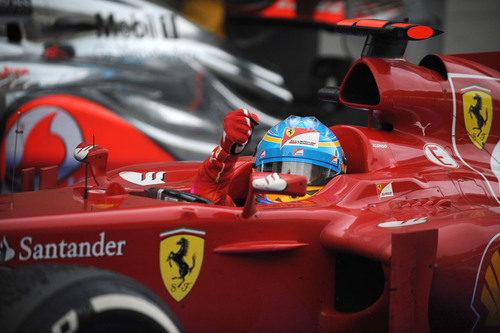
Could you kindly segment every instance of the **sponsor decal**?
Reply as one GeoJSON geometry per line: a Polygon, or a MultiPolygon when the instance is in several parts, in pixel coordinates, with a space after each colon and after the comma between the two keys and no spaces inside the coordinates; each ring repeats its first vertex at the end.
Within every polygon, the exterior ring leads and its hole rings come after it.
{"type": "Polygon", "coordinates": [[[29,73],[28,69],[26,68],[10,68],[6,66],[3,66],[3,70],[1,71],[0,72],[0,80],[7,78],[11,78],[15,79],[20,77],[29,73]]]}
{"type": "Polygon", "coordinates": [[[212,152],[211,156],[210,157],[210,162],[211,162],[215,161],[218,157],[220,153],[222,150],[221,146],[217,146],[212,152]]]}
{"type": "Polygon", "coordinates": [[[161,15],[159,16],[147,14],[139,19],[133,13],[129,19],[123,18],[117,19],[112,13],[107,16],[98,13],[95,15],[97,32],[97,36],[110,37],[110,36],[117,37],[148,38],[173,38],[177,37],[177,33],[173,15],[161,15]]]}
{"type": "Polygon", "coordinates": [[[471,303],[471,307],[477,318],[474,326],[471,331],[475,331],[478,324],[484,329],[488,327],[496,327],[500,326],[500,243],[499,233],[490,240],[483,253],[477,274],[471,303]]]}
{"type": "Polygon", "coordinates": [[[283,191],[287,186],[288,185],[286,181],[280,177],[278,173],[274,173],[270,175],[269,175],[264,178],[260,178],[256,179],[253,180],[252,185],[256,190],[271,191],[283,191]]]}
{"type": "Polygon", "coordinates": [[[417,121],[413,124],[418,127],[422,130],[422,135],[425,136],[425,129],[432,124],[428,123],[427,123],[424,127],[420,121],[417,121]]]}
{"type": "Polygon", "coordinates": [[[437,144],[429,143],[424,146],[424,152],[426,157],[432,162],[438,165],[450,168],[457,168],[458,166],[457,162],[448,154],[444,148],[437,144]]]}
{"type": "Polygon", "coordinates": [[[80,127],[75,119],[66,111],[58,107],[52,106],[38,106],[25,112],[20,116],[19,125],[23,132],[18,141],[17,152],[15,152],[16,130],[17,126],[15,122],[6,135],[6,146],[5,165],[9,171],[15,164],[18,170],[28,166],[37,165],[41,155],[48,166],[59,164],[58,175],[58,181],[63,179],[81,166],[79,162],[75,160],[72,153],[75,147],[83,141],[83,136],[80,127]]]}
{"type": "Polygon", "coordinates": [[[11,260],[15,257],[15,250],[11,248],[7,240],[6,236],[5,235],[0,243],[0,262],[7,262],[11,260]]]}
{"type": "Polygon", "coordinates": [[[261,158],[265,157],[266,153],[266,152],[264,149],[262,152],[261,150],[260,157],[261,158]]]}
{"type": "MultiPolygon", "coordinates": [[[[27,68],[10,67],[5,64],[2,69],[0,66],[0,87],[6,88],[8,90],[13,90],[11,91],[20,90],[25,90],[30,87],[34,85],[34,83],[28,80],[26,76],[30,73],[29,69],[27,68]]],[[[2,13],[1,7],[0,9],[0,13],[2,13]]]]}
{"type": "Polygon", "coordinates": [[[295,148],[294,151],[294,155],[297,156],[303,156],[304,152],[304,150],[300,148],[295,148]]]}
{"type": "Polygon", "coordinates": [[[335,164],[338,164],[338,157],[334,155],[331,157],[331,162],[335,164]]]}
{"type": "MultiPolygon", "coordinates": [[[[463,108],[464,119],[465,125],[469,138],[474,145],[480,149],[483,149],[488,138],[491,129],[493,113],[492,100],[491,95],[484,91],[490,91],[488,89],[477,86],[470,86],[474,90],[469,90],[462,94],[463,108]]],[[[461,89],[463,91],[470,87],[468,87],[461,89]]]]}
{"type": "Polygon", "coordinates": [[[296,145],[317,148],[319,143],[319,138],[320,132],[302,128],[286,128],[283,136],[280,148],[287,145],[296,145]]]}
{"type": "Polygon", "coordinates": [[[410,219],[406,221],[391,221],[380,223],[379,222],[378,226],[383,228],[400,227],[415,225],[420,224],[427,222],[427,217],[424,217],[420,218],[416,218],[410,219]]]}
{"type": "MultiPolygon", "coordinates": [[[[47,242],[49,243],[38,242],[31,236],[25,236],[19,241],[18,260],[22,261],[37,260],[49,260],[73,258],[84,258],[118,256],[123,256],[126,240],[113,241],[115,240],[106,240],[106,232],[101,232],[96,241],[69,242],[64,239],[58,242],[47,242]]],[[[10,247],[6,237],[4,235],[0,247],[0,262],[5,262],[14,258],[17,252],[10,247]]]]}
{"type": "Polygon", "coordinates": [[[388,148],[387,144],[383,144],[373,143],[372,146],[374,148],[388,148]]]}
{"type": "Polygon", "coordinates": [[[159,262],[162,280],[166,289],[172,298],[179,302],[187,296],[194,286],[200,273],[203,261],[204,254],[205,232],[200,230],[181,228],[161,233],[159,237],[163,238],[160,242],[159,262]]]}
{"type": "Polygon", "coordinates": [[[81,162],[83,162],[87,157],[90,150],[96,146],[90,144],[84,147],[77,146],[74,151],[74,155],[75,159],[81,162]]]}
{"type": "Polygon", "coordinates": [[[125,180],[132,183],[142,186],[154,185],[159,184],[165,183],[165,178],[166,172],[149,172],[143,173],[137,172],[125,171],[119,173],[120,177],[125,180]]]}
{"type": "Polygon", "coordinates": [[[391,183],[387,183],[377,184],[376,186],[377,190],[377,194],[379,198],[379,199],[387,197],[391,197],[394,196],[392,185],[392,181],[391,183]]]}

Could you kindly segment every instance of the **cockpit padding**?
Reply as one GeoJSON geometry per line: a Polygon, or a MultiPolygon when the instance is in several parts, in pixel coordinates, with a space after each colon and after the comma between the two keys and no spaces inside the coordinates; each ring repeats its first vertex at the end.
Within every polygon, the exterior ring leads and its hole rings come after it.
{"type": "Polygon", "coordinates": [[[249,178],[250,174],[252,170],[252,164],[253,160],[251,156],[241,156],[235,166],[233,176],[232,176],[228,192],[228,194],[236,203],[241,200],[245,199],[248,192],[249,178]]]}
{"type": "Polygon", "coordinates": [[[364,133],[359,129],[355,127],[347,125],[337,125],[330,128],[338,139],[341,145],[347,161],[347,173],[365,173],[371,170],[370,169],[368,161],[370,160],[372,152],[369,148],[369,141],[364,133]]]}

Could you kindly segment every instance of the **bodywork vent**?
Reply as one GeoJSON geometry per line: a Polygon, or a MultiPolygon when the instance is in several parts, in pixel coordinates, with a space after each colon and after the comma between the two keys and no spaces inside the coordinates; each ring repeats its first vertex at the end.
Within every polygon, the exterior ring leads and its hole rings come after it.
{"type": "Polygon", "coordinates": [[[345,80],[341,93],[341,98],[343,102],[372,106],[380,104],[380,96],[378,87],[374,77],[371,71],[367,65],[362,63],[357,63],[350,72],[345,80]]]}
{"type": "Polygon", "coordinates": [[[336,312],[347,313],[353,313],[361,311],[369,307],[377,301],[383,293],[385,284],[385,279],[383,269],[381,263],[357,255],[345,253],[339,253],[336,255],[335,278],[335,300],[334,304],[336,312]]]}
{"type": "Polygon", "coordinates": [[[443,79],[447,80],[447,71],[445,65],[442,60],[438,56],[434,55],[427,55],[420,61],[419,66],[421,66],[432,70],[438,73],[443,79]]]}

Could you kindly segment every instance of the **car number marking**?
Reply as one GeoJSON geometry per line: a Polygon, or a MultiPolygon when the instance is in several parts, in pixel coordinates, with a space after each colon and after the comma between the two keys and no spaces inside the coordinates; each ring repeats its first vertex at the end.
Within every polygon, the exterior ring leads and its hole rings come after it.
{"type": "Polygon", "coordinates": [[[166,172],[148,172],[144,174],[139,172],[125,171],[119,173],[120,177],[125,180],[134,184],[144,186],[161,184],[165,183],[165,178],[166,172]]]}

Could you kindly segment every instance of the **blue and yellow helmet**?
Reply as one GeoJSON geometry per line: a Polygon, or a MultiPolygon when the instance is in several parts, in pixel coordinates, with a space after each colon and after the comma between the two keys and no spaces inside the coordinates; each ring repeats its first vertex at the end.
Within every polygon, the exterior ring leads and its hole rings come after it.
{"type": "Polygon", "coordinates": [[[307,176],[308,182],[308,196],[296,198],[280,195],[257,196],[257,203],[281,202],[304,199],[315,193],[338,174],[345,173],[345,165],[343,152],[339,142],[331,130],[314,117],[308,117],[290,116],[269,130],[258,145],[255,157],[255,171],[262,172],[272,172],[296,174],[307,176]]]}

